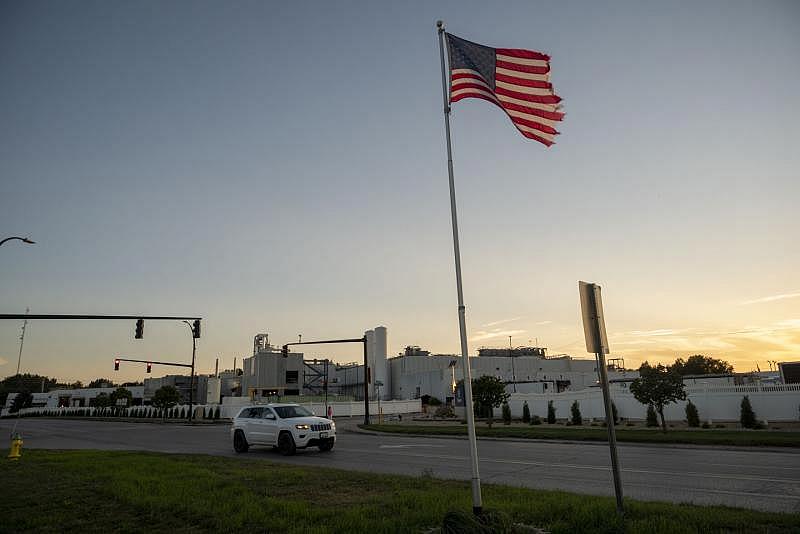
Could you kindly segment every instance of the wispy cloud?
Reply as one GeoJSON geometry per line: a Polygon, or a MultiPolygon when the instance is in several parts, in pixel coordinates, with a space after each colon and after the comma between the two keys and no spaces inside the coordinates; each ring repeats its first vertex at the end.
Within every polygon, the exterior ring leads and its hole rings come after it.
{"type": "Polygon", "coordinates": [[[2,357],[0,357],[0,366],[2,366],[8,364],[8,360],[2,357]]]}
{"type": "Polygon", "coordinates": [[[526,332],[526,330],[505,330],[495,329],[491,331],[480,331],[475,333],[470,339],[470,341],[481,341],[494,338],[501,337],[505,337],[517,335],[526,332]]]}
{"type": "Polygon", "coordinates": [[[503,319],[483,324],[483,325],[480,326],[487,327],[491,327],[519,320],[524,318],[524,316],[519,316],[517,317],[503,319]]]}
{"type": "Polygon", "coordinates": [[[787,293],[769,296],[751,300],[743,301],[738,304],[740,305],[747,305],[770,302],[776,301],[796,298],[800,298],[800,292],[794,292],[792,293],[787,293]]]}
{"type": "Polygon", "coordinates": [[[612,335],[614,336],[629,336],[642,337],[665,336],[672,336],[679,333],[683,332],[685,330],[669,329],[658,329],[654,330],[646,331],[641,331],[637,330],[628,332],[619,332],[612,335]]]}
{"type": "Polygon", "coordinates": [[[535,323],[535,326],[542,326],[546,325],[551,324],[554,322],[550,320],[546,320],[544,321],[543,321],[535,323]]]}

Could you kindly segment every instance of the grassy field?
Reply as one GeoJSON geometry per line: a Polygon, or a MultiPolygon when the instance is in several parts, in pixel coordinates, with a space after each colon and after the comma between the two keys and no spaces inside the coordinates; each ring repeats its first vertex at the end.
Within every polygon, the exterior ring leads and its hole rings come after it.
{"type": "MultiPolygon", "coordinates": [[[[171,532],[380,533],[425,532],[440,525],[447,510],[471,510],[470,494],[468,482],[444,481],[425,476],[394,476],[357,473],[316,467],[308,468],[275,464],[259,459],[121,452],[25,450],[22,461],[0,463],[3,497],[0,501],[0,532],[171,532]]],[[[519,523],[540,527],[552,533],[598,532],[655,533],[723,532],[774,533],[800,531],[800,515],[755,512],[737,509],[628,501],[624,526],[617,521],[612,498],[484,485],[484,508],[503,512],[519,523]]]]}
{"type": "MultiPolygon", "coordinates": [[[[800,447],[800,432],[791,431],[698,429],[700,430],[669,430],[666,434],[657,429],[627,429],[623,427],[617,427],[616,432],[617,440],[623,442],[703,444],[714,445],[800,447]]],[[[607,441],[607,429],[600,427],[594,428],[539,425],[513,425],[507,426],[496,422],[491,429],[484,425],[476,425],[477,436],[534,439],[556,439],[590,441],[607,441]]],[[[451,424],[419,423],[417,424],[372,424],[367,428],[377,431],[410,434],[429,435],[466,435],[466,424],[451,424]]]]}

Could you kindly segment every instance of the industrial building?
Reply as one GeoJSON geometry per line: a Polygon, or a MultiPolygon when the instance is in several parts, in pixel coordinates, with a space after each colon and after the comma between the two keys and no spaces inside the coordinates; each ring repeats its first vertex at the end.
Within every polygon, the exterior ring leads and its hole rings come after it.
{"type": "MultiPolygon", "coordinates": [[[[255,399],[274,396],[317,395],[323,394],[327,383],[327,392],[364,400],[364,363],[336,364],[329,360],[304,360],[302,353],[290,352],[284,357],[279,349],[269,344],[267,333],[255,336],[253,356],[244,359],[241,390],[243,395],[255,399]]],[[[445,402],[453,400],[456,382],[462,378],[463,370],[458,356],[433,354],[416,346],[409,346],[398,356],[389,359],[387,329],[383,325],[365,332],[367,348],[367,388],[370,399],[396,400],[418,399],[425,395],[436,397],[445,402]]],[[[567,390],[579,390],[597,384],[597,370],[595,360],[577,360],[566,354],[548,358],[545,347],[518,347],[506,349],[478,349],[478,357],[469,357],[473,379],[489,374],[507,383],[509,392],[532,393],[561,392],[567,390]]]]}
{"type": "MultiPolygon", "coordinates": [[[[158,378],[148,378],[144,380],[144,398],[148,405],[158,389],[164,386],[172,386],[176,388],[181,396],[182,402],[188,402],[191,395],[189,395],[191,379],[190,375],[168,375],[158,378]]],[[[221,398],[220,391],[220,379],[214,376],[202,375],[196,375],[194,378],[194,384],[193,403],[201,405],[206,404],[218,404],[221,398]]]]}
{"type": "MultiPolygon", "coordinates": [[[[95,405],[95,399],[100,395],[109,396],[116,391],[118,387],[104,387],[100,388],[62,389],[56,389],[45,392],[32,392],[32,408],[90,407],[95,405]]],[[[142,405],[144,398],[144,386],[124,386],[132,395],[132,406],[142,405]]],[[[15,392],[8,395],[4,409],[4,413],[10,409],[14,399],[19,394],[15,392]]]]}

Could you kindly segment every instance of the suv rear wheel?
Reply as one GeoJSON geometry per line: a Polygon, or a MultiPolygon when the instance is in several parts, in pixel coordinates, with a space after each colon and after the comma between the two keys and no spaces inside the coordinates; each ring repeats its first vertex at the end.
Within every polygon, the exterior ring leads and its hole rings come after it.
{"type": "Polygon", "coordinates": [[[279,435],[278,442],[278,448],[279,452],[285,456],[289,456],[295,454],[296,448],[294,440],[290,432],[283,432],[279,435]]]}
{"type": "Polygon", "coordinates": [[[244,434],[241,430],[237,430],[234,434],[233,445],[235,452],[239,453],[243,453],[247,452],[249,448],[249,444],[248,444],[244,434]]]}

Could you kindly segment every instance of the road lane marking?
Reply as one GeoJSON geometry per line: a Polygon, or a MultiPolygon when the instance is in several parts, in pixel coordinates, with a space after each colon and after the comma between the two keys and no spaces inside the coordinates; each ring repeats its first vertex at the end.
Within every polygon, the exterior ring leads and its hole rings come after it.
{"type": "Polygon", "coordinates": [[[382,444],[377,448],[384,449],[398,449],[403,448],[422,447],[437,448],[441,448],[445,445],[436,445],[416,444],[412,444],[390,445],[386,445],[382,444]]]}
{"type": "MultiPolygon", "coordinates": [[[[691,472],[665,471],[627,468],[623,468],[621,472],[650,475],[685,476],[746,481],[781,483],[797,483],[794,479],[771,478],[750,476],[722,475],[709,473],[691,472]]],[[[611,466],[592,466],[573,464],[537,462],[524,460],[494,459],[481,458],[480,462],[487,463],[519,465],[536,467],[577,469],[597,471],[609,471],[611,466]]],[[[423,454],[399,451],[395,454],[403,456],[445,460],[467,460],[465,456],[423,454]]],[[[375,449],[344,449],[352,452],[366,453],[375,452],[375,449]]]]}

